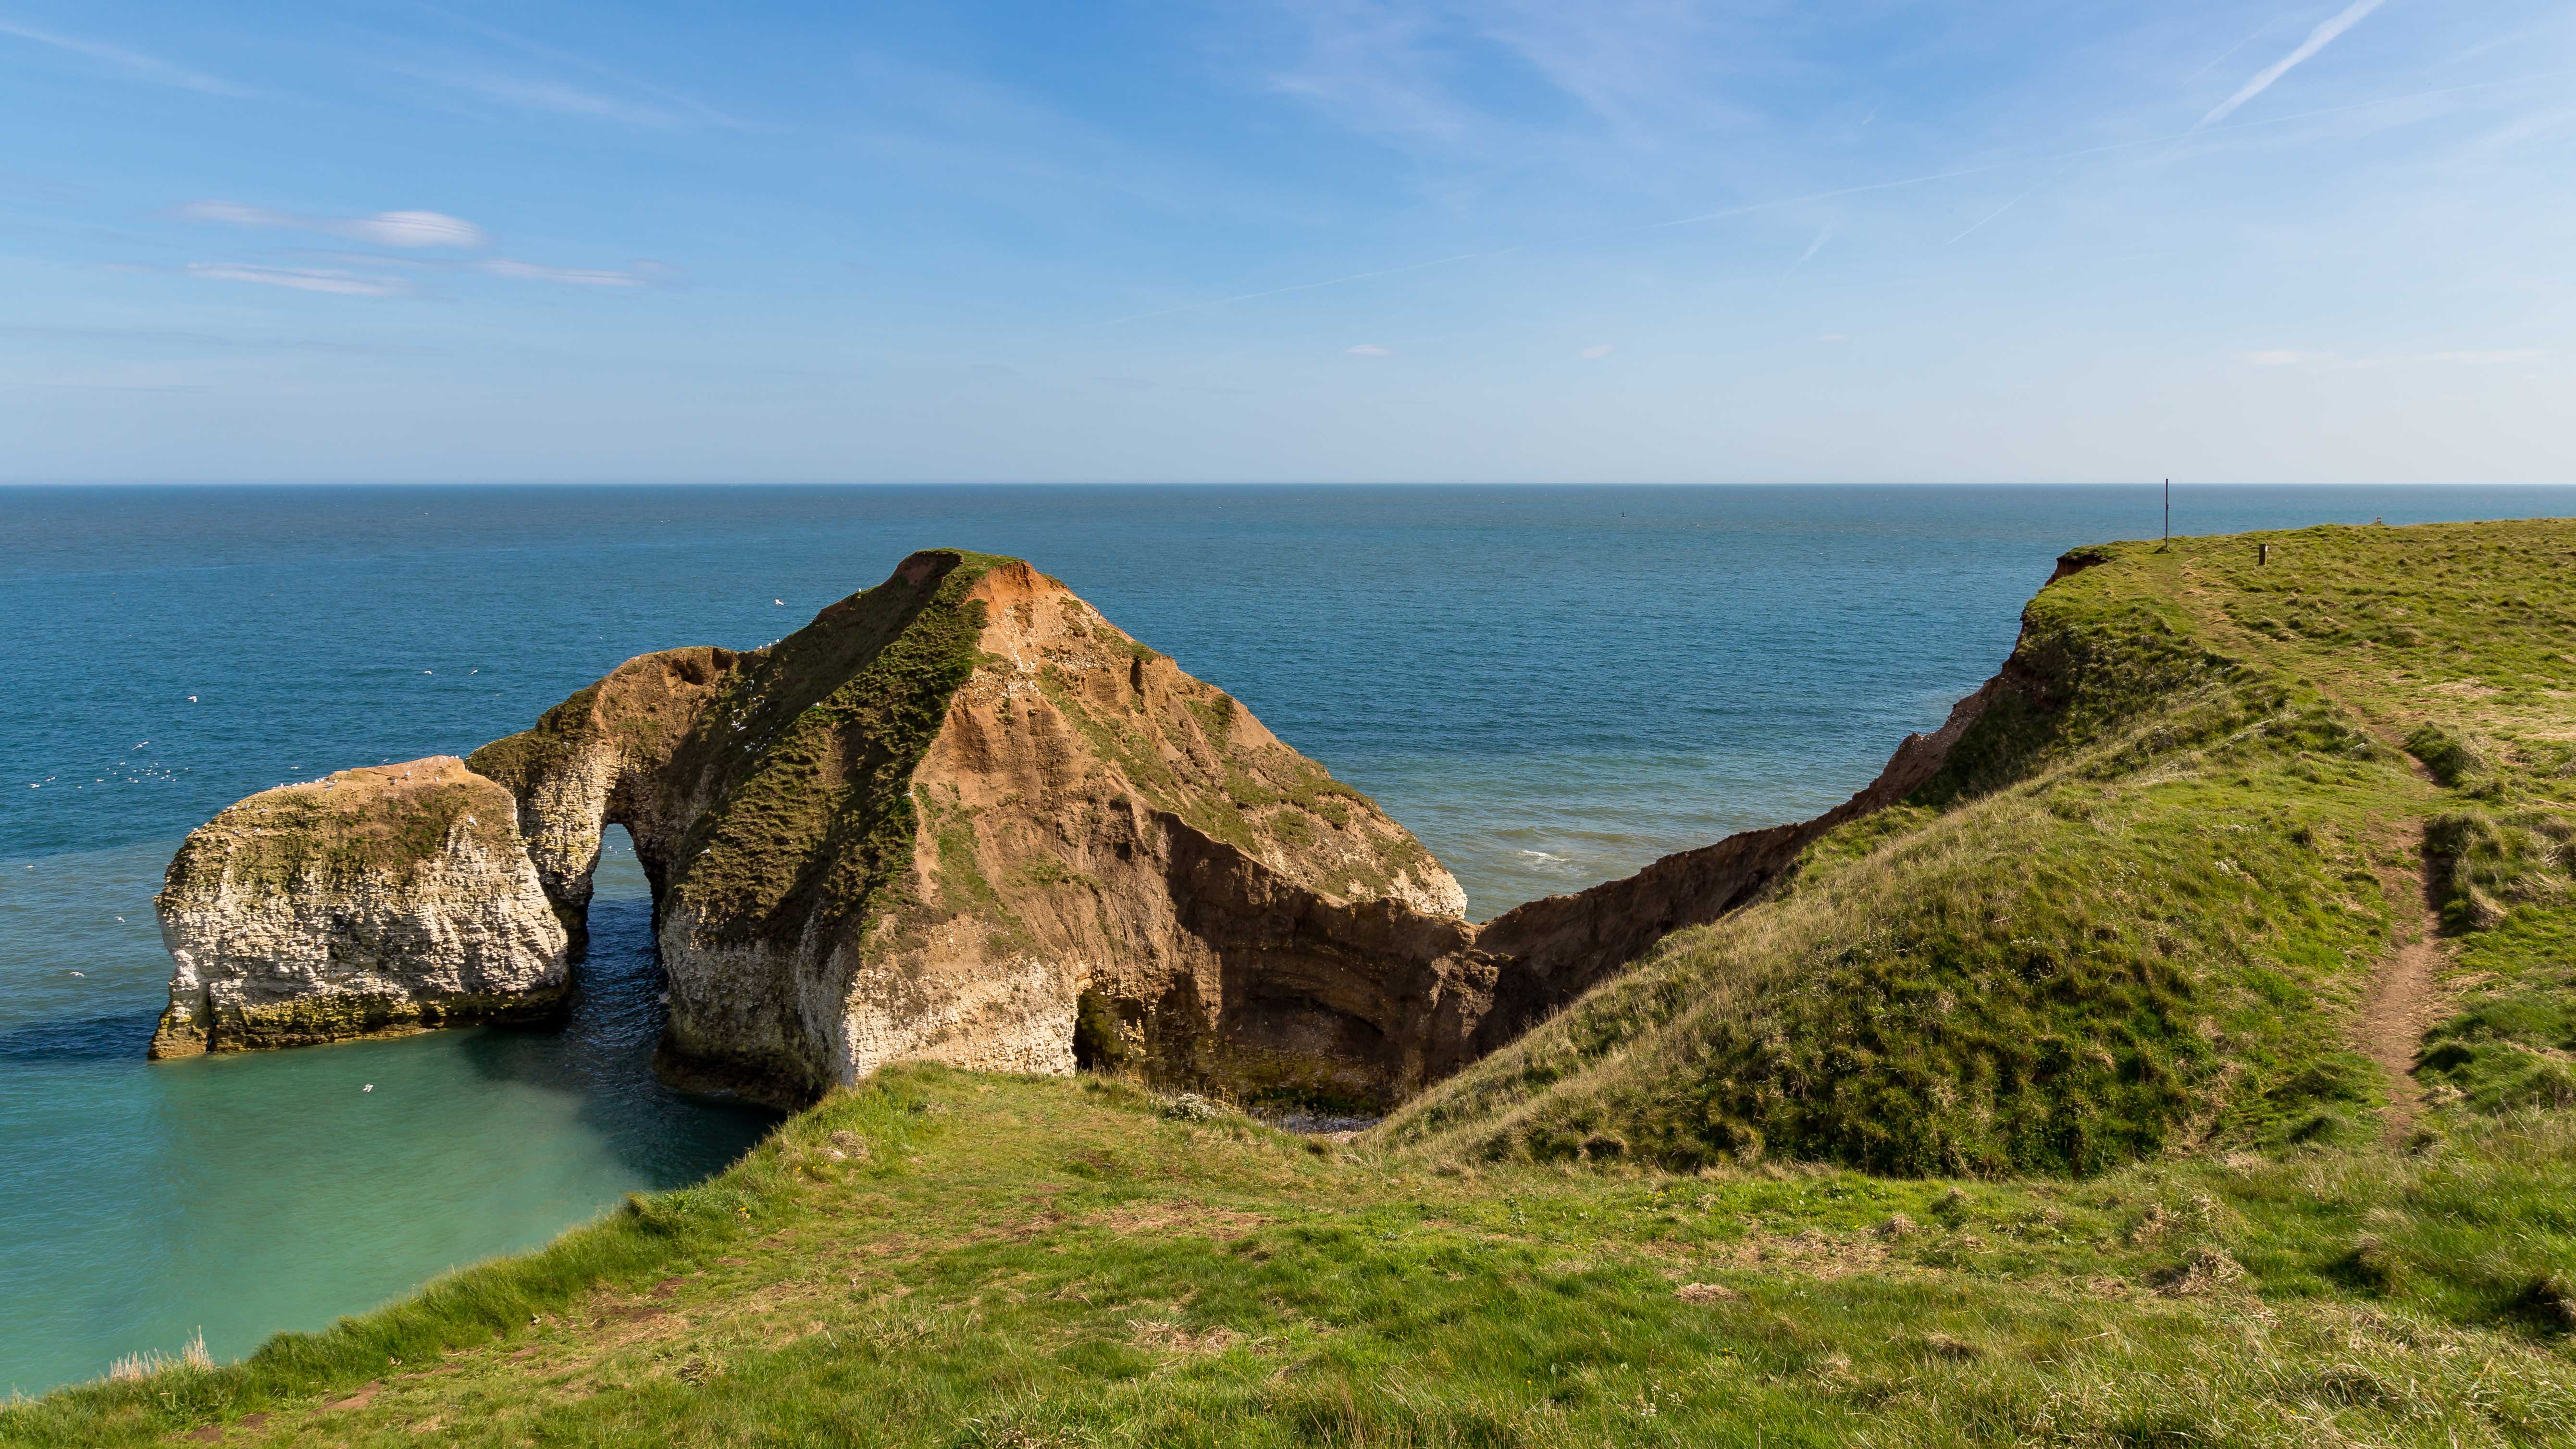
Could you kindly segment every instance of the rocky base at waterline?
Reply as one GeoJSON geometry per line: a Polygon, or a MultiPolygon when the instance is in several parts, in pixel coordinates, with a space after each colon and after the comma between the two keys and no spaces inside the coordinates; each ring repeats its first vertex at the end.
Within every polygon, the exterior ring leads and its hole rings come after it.
{"type": "Polygon", "coordinates": [[[261,792],[229,808],[191,834],[173,861],[155,907],[175,965],[170,1002],[150,1046],[153,1058],[304,1044],[468,1023],[541,1019],[560,1011],[568,984],[568,936],[546,897],[516,827],[516,802],[507,790],[450,756],[343,772],[323,780],[261,792]]]}
{"type": "Polygon", "coordinates": [[[1832,825],[1895,800],[1925,779],[1998,687],[1965,701],[1940,734],[1908,739],[1877,783],[1831,814],[1670,857],[1627,880],[1522,906],[1479,929],[1463,919],[1464,893],[1421,843],[1361,795],[1279,740],[1236,701],[1120,631],[1061,584],[1015,559],[933,549],[764,650],[687,647],[638,657],[467,761],[422,762],[254,796],[199,833],[174,865],[163,914],[179,966],[166,1038],[223,1046],[288,1043],[547,1004],[563,989],[560,969],[478,977],[469,997],[392,983],[464,980],[449,963],[464,920],[510,921],[576,955],[605,827],[624,825],[651,886],[671,1014],[657,1066],[669,1080],[795,1106],[900,1059],[1045,1074],[1093,1064],[1236,1096],[1339,1112],[1380,1112],[1507,1041],[1677,929],[1736,909],[1794,868],[1799,852],[1832,825]],[[267,846],[224,875],[216,848],[252,826],[316,859],[337,859],[327,841],[404,839],[374,874],[272,864],[287,846],[267,846]],[[370,805],[338,782],[408,772],[482,824],[434,849],[410,795],[370,805]],[[413,929],[354,930],[353,900],[413,929]],[[215,981],[261,982],[258,1013],[225,1004],[251,991],[215,981]],[[461,850],[486,873],[468,885],[461,850]]]}
{"type": "Polygon", "coordinates": [[[1238,703],[1120,631],[1062,585],[1015,559],[932,550],[911,556],[883,584],[824,609],[807,627],[758,652],[682,648],[635,659],[470,762],[515,792],[537,873],[567,912],[586,903],[604,827],[623,824],[652,885],[671,1014],[659,1067],[673,1081],[795,1103],[896,1060],[1060,1074],[1086,1058],[1245,1090],[1382,1101],[1445,1069],[1421,1016],[1451,997],[1439,981],[1388,975],[1390,955],[1434,961],[1467,938],[1463,891],[1409,832],[1270,733],[1238,703]]]}
{"type": "MultiPolygon", "coordinates": [[[[902,1058],[1012,1071],[1067,1072],[1086,1059],[1253,1092],[1383,1104],[1461,1064],[1430,1017],[1477,1013],[1474,984],[1449,982],[1471,933],[1458,884],[1402,826],[1275,737],[1235,701],[1119,631],[1060,584],[1014,559],[930,550],[765,650],[679,649],[639,657],[473,757],[353,774],[438,783],[487,831],[454,837],[495,855],[477,907],[547,935],[556,963],[579,938],[605,826],[626,826],[651,885],[672,1010],[659,1065],[672,1080],[797,1103],[902,1058]]],[[[417,808],[386,796],[377,830],[411,843],[373,874],[323,866],[369,811],[340,777],[245,800],[191,839],[162,900],[176,959],[168,1048],[284,1044],[380,1029],[400,993],[356,986],[349,900],[408,908],[427,981],[465,903],[455,873],[423,868],[417,808]]],[[[504,986],[500,998],[535,1009],[562,987],[560,968],[504,986]]],[[[422,1021],[438,994],[420,991],[401,1010],[422,1021]]],[[[365,939],[400,953],[399,932],[379,928],[365,939]]]]}

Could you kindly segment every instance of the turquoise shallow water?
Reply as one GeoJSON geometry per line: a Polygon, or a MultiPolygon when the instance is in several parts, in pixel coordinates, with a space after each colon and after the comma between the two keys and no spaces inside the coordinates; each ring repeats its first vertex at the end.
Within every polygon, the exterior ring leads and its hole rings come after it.
{"type": "MultiPolygon", "coordinates": [[[[2156,531],[2153,488],[1686,489],[1272,488],[596,489],[0,489],[0,633],[12,646],[0,700],[0,1385],[35,1391],[203,1330],[218,1357],[399,1295],[445,1267],[538,1242],[634,1190],[694,1180],[738,1156],[772,1119],[660,1088],[644,1069],[660,1020],[643,885],[628,856],[608,862],[575,1016],[561,1031],[472,1031],[153,1067],[141,1059],[168,970],[149,908],[163,864],[185,830],[246,792],[353,764],[470,751],[638,652],[686,643],[759,645],[885,574],[910,548],[948,543],[1025,555],[1381,801],[1460,875],[1476,916],[1625,873],[1665,852],[1825,808],[1868,780],[1903,733],[1930,727],[2009,650],[2019,608],[2066,546],[2156,531]]],[[[2576,489],[2279,489],[2177,489],[2177,531],[2576,513],[2576,489]]]]}

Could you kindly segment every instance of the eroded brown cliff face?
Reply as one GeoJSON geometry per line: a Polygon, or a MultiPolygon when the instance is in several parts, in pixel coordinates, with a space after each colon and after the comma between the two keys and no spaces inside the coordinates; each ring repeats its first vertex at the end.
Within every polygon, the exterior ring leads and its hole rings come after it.
{"type": "Polygon", "coordinates": [[[627,825],[652,882],[672,1010],[662,1063],[676,1079],[792,1101],[908,1058],[999,1070],[1070,1072],[1082,998],[1144,1070],[1230,1088],[1383,1105],[1457,1062],[1430,1050],[1426,1012],[1473,1016],[1447,976],[1473,978],[1462,890],[1408,831],[1273,735],[1236,701],[1120,631],[1062,585],[1020,562],[932,552],[763,652],[679,651],[637,659],[473,762],[512,787],[550,895],[569,918],[585,908],[603,827],[627,825]]]}
{"type": "MultiPolygon", "coordinates": [[[[1987,705],[2016,685],[2001,674],[1930,736],[1909,736],[1871,786],[1815,820],[1739,834],[1581,893],[1530,902],[1477,929],[1463,919],[1464,892],[1421,844],[1365,798],[1277,739],[1239,703],[1123,633],[1061,584],[1018,561],[937,549],[909,557],[885,583],[825,608],[807,627],[760,651],[684,648],[637,657],[472,759],[394,767],[486,795],[508,848],[483,862],[474,836],[444,846],[456,867],[366,885],[378,907],[444,920],[522,918],[540,890],[559,931],[555,960],[577,953],[604,829],[625,826],[651,884],[671,1009],[659,1065],[673,1079],[793,1105],[901,1059],[1046,1074],[1074,1069],[1078,1046],[1153,1077],[1263,1097],[1385,1108],[1511,1039],[1681,929],[1738,909],[1780,880],[1821,834],[1920,789],[1987,705]]],[[[333,926],[314,889],[235,870],[186,940],[264,940],[239,951],[286,961],[328,956],[333,926]]],[[[344,1016],[360,1031],[374,1009],[316,983],[300,998],[288,971],[274,1007],[328,1036],[344,1016]]],[[[174,1000],[207,1001],[200,946],[175,937],[174,1000]]],[[[333,802],[343,833],[380,828],[352,795],[333,802]]],[[[538,1005],[562,989],[561,966],[511,989],[538,1005]]]]}
{"type": "Polygon", "coordinates": [[[1752,901],[1791,872],[1805,849],[1838,825],[1896,804],[1928,782],[1942,766],[1952,746],[2010,684],[2000,676],[1955,705],[1944,724],[1932,734],[1906,736],[1876,780],[1842,804],[1810,820],[1738,833],[1714,844],[1660,858],[1634,875],[1576,893],[1531,901],[1490,921],[1477,933],[1475,948],[1495,961],[1495,1000],[1477,1027],[1465,1060],[1490,1052],[1570,1002],[1677,930],[1708,923],[1752,901]]]}

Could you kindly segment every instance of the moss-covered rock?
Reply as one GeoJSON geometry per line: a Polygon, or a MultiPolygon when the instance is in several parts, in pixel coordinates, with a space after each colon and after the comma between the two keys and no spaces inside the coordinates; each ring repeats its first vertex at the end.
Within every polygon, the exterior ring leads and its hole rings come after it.
{"type": "Polygon", "coordinates": [[[1417,840],[1325,769],[1277,740],[1239,703],[1123,633],[1062,585],[1019,561],[955,549],[913,554],[882,584],[826,608],[806,627],[757,652],[681,649],[637,658],[470,761],[509,787],[545,889],[577,933],[604,827],[626,826],[653,886],[673,1014],[660,1063],[673,1079],[795,1101],[901,1058],[1050,1073],[1075,1067],[1078,999],[1092,999],[1085,1056],[1151,1076],[1255,1094],[1388,1102],[1456,1061],[1426,1047],[1444,973],[1465,969],[1464,894],[1417,840]]]}
{"type": "Polygon", "coordinates": [[[191,834],[173,861],[155,907],[175,965],[169,1005],[151,1047],[153,1057],[304,1044],[470,1022],[542,1018],[560,1009],[567,984],[569,942],[538,881],[515,823],[516,802],[508,791],[449,756],[352,771],[252,795],[191,834]]]}

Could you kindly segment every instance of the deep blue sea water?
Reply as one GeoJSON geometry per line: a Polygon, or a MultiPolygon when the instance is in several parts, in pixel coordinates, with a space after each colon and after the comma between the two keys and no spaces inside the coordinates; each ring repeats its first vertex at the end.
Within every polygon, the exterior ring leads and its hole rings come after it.
{"type": "MultiPolygon", "coordinates": [[[[474,1031],[156,1066],[142,1060],[167,973],[149,900],[184,832],[245,793],[355,764],[471,751],[638,652],[695,642],[751,647],[781,635],[924,545],[1022,554],[1382,802],[1462,878],[1477,916],[1626,873],[1664,852],[1824,809],[1870,779],[1903,733],[1932,726],[2008,652],[2020,608],[2067,546],[2157,532],[2155,488],[595,488],[0,488],[0,1157],[0,1386],[37,1391],[202,1330],[219,1358],[399,1295],[446,1267],[539,1242],[635,1190],[692,1181],[738,1156],[772,1119],[660,1088],[644,1069],[658,1025],[647,906],[630,856],[607,862],[577,1012],[561,1031],[474,1031]]],[[[2178,488],[2176,531],[2576,514],[2576,488],[2178,488]]]]}

